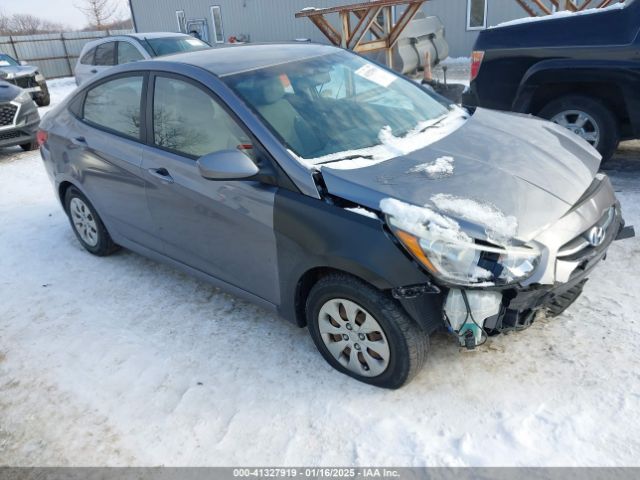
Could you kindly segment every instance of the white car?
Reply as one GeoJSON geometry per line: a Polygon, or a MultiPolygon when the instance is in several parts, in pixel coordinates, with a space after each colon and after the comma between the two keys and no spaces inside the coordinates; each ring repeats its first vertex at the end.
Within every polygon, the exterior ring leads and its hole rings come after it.
{"type": "Polygon", "coordinates": [[[156,32],[154,33],[141,33],[112,36],[89,42],[83,47],[75,69],[75,78],[78,86],[97,74],[113,66],[170,54],[211,48],[209,44],[201,40],[185,34],[168,32],[156,32]]]}

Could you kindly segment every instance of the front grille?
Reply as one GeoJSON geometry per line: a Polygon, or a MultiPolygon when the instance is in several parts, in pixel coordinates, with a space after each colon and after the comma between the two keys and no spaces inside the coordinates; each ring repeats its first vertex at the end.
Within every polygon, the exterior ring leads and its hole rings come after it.
{"type": "Polygon", "coordinates": [[[29,76],[25,77],[20,77],[14,79],[10,82],[21,88],[32,88],[37,86],[37,83],[34,76],[29,76]]]}
{"type": "Polygon", "coordinates": [[[611,243],[611,239],[618,232],[614,232],[615,221],[617,212],[615,207],[610,207],[600,219],[597,223],[564,245],[558,252],[558,258],[563,260],[576,261],[591,254],[602,246],[611,243]],[[594,245],[590,242],[589,235],[590,231],[597,226],[603,230],[605,235],[600,245],[594,245]]]}
{"type": "Polygon", "coordinates": [[[5,133],[0,132],[0,141],[7,140],[20,137],[21,136],[21,132],[17,131],[13,131],[9,132],[5,132],[5,133]]]}
{"type": "Polygon", "coordinates": [[[18,109],[17,105],[9,104],[2,104],[0,107],[0,127],[11,125],[14,123],[14,119],[18,109]]]}

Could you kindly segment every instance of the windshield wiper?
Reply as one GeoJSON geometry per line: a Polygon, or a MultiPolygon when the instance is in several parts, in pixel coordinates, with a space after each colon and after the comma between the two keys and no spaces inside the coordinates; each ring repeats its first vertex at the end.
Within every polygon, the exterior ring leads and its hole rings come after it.
{"type": "Polygon", "coordinates": [[[338,162],[348,160],[352,160],[362,158],[370,160],[373,160],[373,155],[359,155],[355,154],[336,159],[318,163],[315,165],[321,165],[338,162]]]}

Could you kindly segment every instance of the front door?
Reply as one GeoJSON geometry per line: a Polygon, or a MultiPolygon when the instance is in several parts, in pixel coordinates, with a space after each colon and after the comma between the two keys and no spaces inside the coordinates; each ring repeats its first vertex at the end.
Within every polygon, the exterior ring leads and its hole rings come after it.
{"type": "Polygon", "coordinates": [[[273,209],[276,187],[253,181],[210,181],[200,176],[196,162],[200,156],[222,150],[241,148],[249,152],[253,151],[251,138],[210,92],[200,85],[178,76],[157,76],[152,80],[153,88],[150,93],[152,113],[151,140],[143,153],[143,168],[147,181],[147,199],[151,216],[157,227],[158,237],[164,241],[164,253],[169,257],[273,303],[279,300],[275,235],[273,231],[273,209]]]}

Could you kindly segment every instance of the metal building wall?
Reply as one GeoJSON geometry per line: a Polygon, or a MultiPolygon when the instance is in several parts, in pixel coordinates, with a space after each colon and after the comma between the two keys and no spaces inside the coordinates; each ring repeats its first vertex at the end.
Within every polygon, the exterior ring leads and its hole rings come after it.
{"type": "MultiPolygon", "coordinates": [[[[327,42],[324,38],[308,19],[295,19],[294,14],[309,5],[320,8],[354,3],[359,0],[131,0],[138,32],[153,31],[177,31],[176,10],[184,10],[187,19],[206,19],[211,34],[211,23],[210,6],[219,5],[222,12],[225,40],[232,35],[247,34],[252,42],[286,41],[298,38],[308,38],[320,42],[327,42]]],[[[450,57],[469,56],[478,32],[466,30],[467,12],[467,0],[431,0],[425,3],[424,10],[428,15],[438,15],[446,27],[447,39],[450,45],[450,57]]],[[[528,14],[513,0],[488,0],[488,25],[494,25],[504,21],[522,17],[528,14]]]]}

